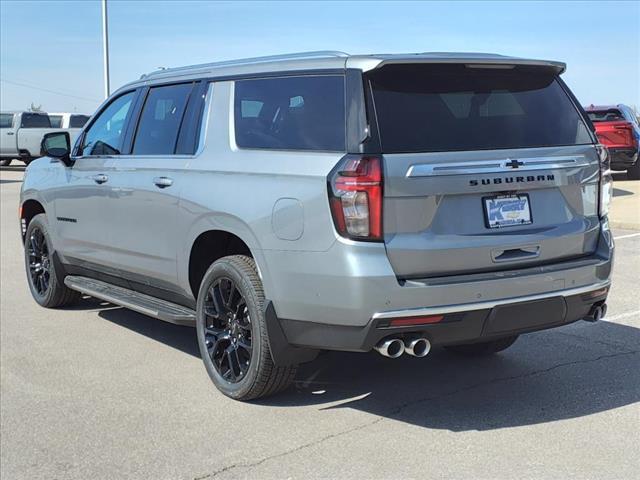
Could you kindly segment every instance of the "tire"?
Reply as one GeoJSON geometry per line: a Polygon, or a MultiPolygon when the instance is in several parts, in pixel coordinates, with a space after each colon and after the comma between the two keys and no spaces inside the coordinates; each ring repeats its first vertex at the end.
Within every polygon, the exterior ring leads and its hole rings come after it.
{"type": "Polygon", "coordinates": [[[52,260],[54,252],[48,231],[48,225],[45,214],[37,214],[29,223],[25,237],[24,251],[26,272],[29,287],[34,300],[40,305],[47,308],[56,308],[70,305],[76,302],[82,295],[78,292],[70,289],[63,283],[59,282],[56,273],[55,264],[52,260]]]}
{"type": "Polygon", "coordinates": [[[627,178],[630,180],[640,180],[640,158],[638,158],[633,166],[628,168],[627,171],[627,178]]]}
{"type": "Polygon", "coordinates": [[[264,313],[264,292],[254,260],[241,254],[221,258],[212,264],[204,275],[198,294],[196,313],[196,325],[199,348],[206,370],[216,387],[225,395],[236,400],[247,401],[275,394],[291,386],[298,366],[275,367],[271,354],[264,313]]]}
{"type": "Polygon", "coordinates": [[[469,344],[445,346],[445,348],[449,351],[456,354],[464,356],[488,356],[497,353],[506,349],[513,345],[518,338],[518,334],[514,336],[510,336],[487,342],[469,344]]]}
{"type": "Polygon", "coordinates": [[[0,162],[0,166],[5,167],[10,165],[12,161],[12,159],[1,159],[0,162]]]}

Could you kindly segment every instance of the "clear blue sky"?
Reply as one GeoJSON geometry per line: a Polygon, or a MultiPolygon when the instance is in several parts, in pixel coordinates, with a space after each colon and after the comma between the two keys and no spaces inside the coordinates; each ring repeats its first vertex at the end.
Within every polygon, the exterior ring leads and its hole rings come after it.
{"type": "MultiPolygon", "coordinates": [[[[440,51],[475,51],[560,60],[569,64],[564,78],[582,103],[626,103],[640,107],[640,2],[405,2],[193,2],[109,0],[111,71],[112,90],[160,66],[178,66],[219,60],[308,50],[335,49],[355,53],[440,51]]],[[[101,5],[99,1],[41,2],[0,0],[0,109],[24,109],[33,102],[49,111],[80,111],[92,113],[102,99],[101,5]]]]}

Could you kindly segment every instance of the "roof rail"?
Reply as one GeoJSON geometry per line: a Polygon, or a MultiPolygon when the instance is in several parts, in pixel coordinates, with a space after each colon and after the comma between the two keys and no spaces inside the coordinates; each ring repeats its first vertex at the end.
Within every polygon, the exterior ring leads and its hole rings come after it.
{"type": "Polygon", "coordinates": [[[144,78],[160,74],[172,73],[187,70],[191,70],[211,68],[225,66],[238,66],[248,64],[276,61],[280,61],[303,59],[321,58],[348,57],[349,54],[339,51],[333,51],[328,50],[324,51],[314,51],[275,55],[240,59],[223,61],[180,67],[161,69],[144,74],[139,78],[144,78]]]}

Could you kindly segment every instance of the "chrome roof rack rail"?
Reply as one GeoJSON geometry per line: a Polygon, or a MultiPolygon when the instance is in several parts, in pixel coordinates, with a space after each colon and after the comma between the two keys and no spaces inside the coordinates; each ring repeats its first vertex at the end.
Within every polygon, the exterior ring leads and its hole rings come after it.
{"type": "Polygon", "coordinates": [[[150,72],[141,76],[142,79],[160,74],[165,74],[183,71],[196,70],[227,66],[239,66],[249,64],[277,61],[323,58],[348,57],[349,54],[339,51],[313,51],[267,56],[240,59],[216,62],[180,67],[163,69],[150,72]]]}

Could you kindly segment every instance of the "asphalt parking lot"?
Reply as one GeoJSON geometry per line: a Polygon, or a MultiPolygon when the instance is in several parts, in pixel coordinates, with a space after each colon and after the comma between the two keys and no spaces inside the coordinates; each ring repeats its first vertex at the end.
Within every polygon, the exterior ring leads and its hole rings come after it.
{"type": "MultiPolygon", "coordinates": [[[[504,353],[493,358],[468,360],[437,351],[425,358],[386,359],[376,354],[328,353],[301,368],[294,388],[283,395],[247,405],[232,401],[215,391],[200,361],[193,329],[171,325],[88,298],[74,308],[54,311],[42,309],[29,297],[16,218],[22,170],[14,167],[0,173],[1,243],[0,308],[0,475],[3,479],[222,478],[477,478],[490,479],[535,478],[638,478],[640,467],[640,231],[616,228],[616,263],[607,319],[595,324],[579,322],[563,328],[526,335],[504,353]]],[[[637,194],[635,212],[640,212],[640,199],[637,194]]]]}

